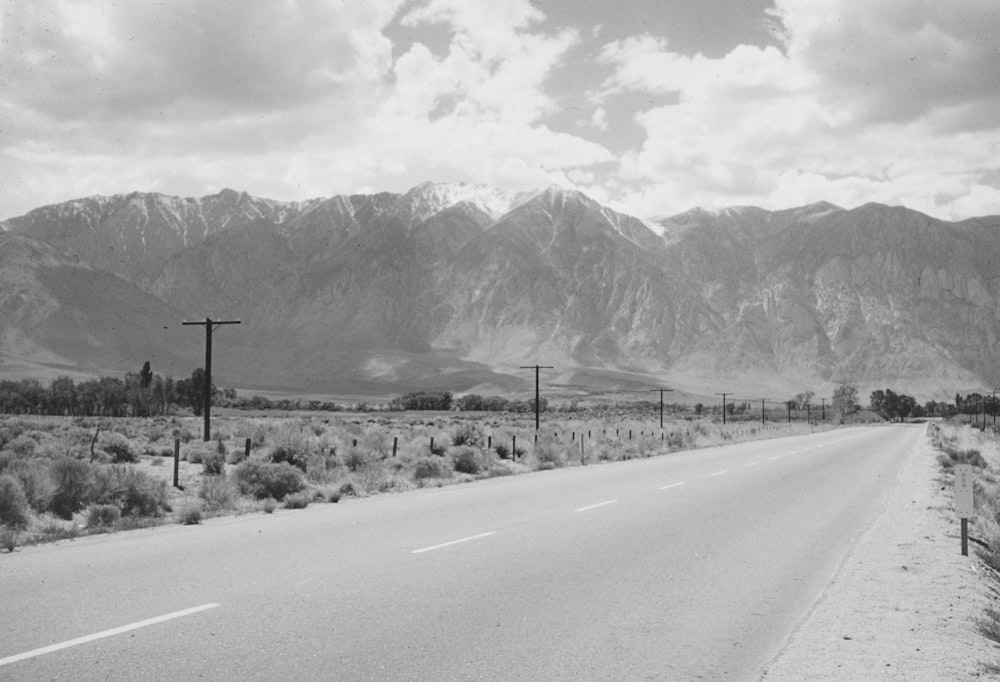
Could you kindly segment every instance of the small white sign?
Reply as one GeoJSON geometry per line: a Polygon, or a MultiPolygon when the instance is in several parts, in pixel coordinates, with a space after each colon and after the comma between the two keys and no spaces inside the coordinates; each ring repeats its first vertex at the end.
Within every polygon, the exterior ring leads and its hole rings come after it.
{"type": "Polygon", "coordinates": [[[973,517],[974,511],[974,502],[973,469],[972,465],[964,464],[955,466],[955,486],[954,493],[955,505],[957,513],[960,518],[969,518],[973,517]]]}

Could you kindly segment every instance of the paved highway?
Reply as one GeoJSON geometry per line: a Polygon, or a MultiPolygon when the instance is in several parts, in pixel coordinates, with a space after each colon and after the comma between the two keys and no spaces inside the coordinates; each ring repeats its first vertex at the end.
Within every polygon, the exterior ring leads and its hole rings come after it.
{"type": "Polygon", "coordinates": [[[680,680],[755,679],[822,593],[855,540],[876,517],[903,464],[925,432],[919,426],[850,429],[707,449],[648,459],[547,472],[262,515],[213,520],[199,527],[173,526],[29,549],[0,557],[0,680],[336,679],[341,680],[680,680]]]}

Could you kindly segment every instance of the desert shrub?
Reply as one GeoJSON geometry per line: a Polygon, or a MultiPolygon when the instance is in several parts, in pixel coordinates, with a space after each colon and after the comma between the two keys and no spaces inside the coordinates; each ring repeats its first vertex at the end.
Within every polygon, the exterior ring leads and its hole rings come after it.
{"type": "Polygon", "coordinates": [[[89,500],[93,477],[94,467],[85,461],[67,458],[52,460],[49,466],[49,474],[54,488],[48,508],[60,518],[70,519],[75,512],[83,508],[89,500]]]}
{"type": "Polygon", "coordinates": [[[309,457],[307,462],[306,473],[307,479],[319,483],[325,482],[328,478],[327,469],[327,458],[321,454],[317,453],[309,457]]]}
{"type": "Polygon", "coordinates": [[[19,530],[27,528],[29,508],[27,498],[19,480],[10,474],[2,474],[0,478],[0,523],[12,529],[19,530]]]}
{"type": "Polygon", "coordinates": [[[493,448],[497,455],[501,459],[509,459],[511,456],[511,450],[506,444],[502,443],[496,443],[493,448]]]}
{"type": "Polygon", "coordinates": [[[286,462],[278,463],[261,462],[256,460],[247,460],[236,466],[233,471],[234,478],[242,494],[249,495],[259,499],[271,497],[279,501],[284,499],[288,494],[298,492],[304,488],[304,482],[302,474],[299,470],[286,462]]]}
{"type": "Polygon", "coordinates": [[[49,474],[49,466],[48,462],[36,459],[15,461],[9,468],[9,473],[19,479],[29,504],[34,510],[40,513],[48,510],[54,491],[54,486],[49,474]]]}
{"type": "Polygon", "coordinates": [[[274,444],[269,458],[272,463],[287,463],[301,470],[306,471],[308,458],[315,452],[315,446],[305,433],[291,426],[287,426],[278,430],[273,437],[274,444]]]}
{"type": "Polygon", "coordinates": [[[987,463],[978,449],[959,449],[946,444],[943,449],[943,454],[938,457],[938,461],[942,468],[949,470],[958,464],[970,464],[975,467],[980,468],[987,468],[987,463]]]}
{"type": "Polygon", "coordinates": [[[195,500],[189,500],[183,505],[178,514],[178,522],[184,525],[196,525],[200,524],[203,518],[202,507],[200,502],[195,500]]]}
{"type": "Polygon", "coordinates": [[[451,439],[454,446],[465,446],[481,447],[484,439],[481,431],[477,425],[473,423],[464,423],[451,433],[451,439]]]}
{"type": "Polygon", "coordinates": [[[343,462],[350,472],[356,472],[365,467],[368,463],[368,458],[363,450],[354,446],[348,448],[343,457],[343,462]]]}
{"type": "Polygon", "coordinates": [[[446,478],[451,477],[453,472],[446,461],[441,458],[430,456],[425,456],[414,461],[413,465],[414,469],[413,478],[418,481],[434,478],[446,478]]]}
{"type": "Polygon", "coordinates": [[[11,553],[15,550],[19,536],[20,531],[16,529],[4,526],[0,526],[0,547],[11,553]]]}
{"type": "Polygon", "coordinates": [[[431,454],[439,457],[443,457],[446,453],[447,449],[447,445],[444,443],[439,441],[435,441],[429,448],[431,454]]]}
{"type": "Polygon", "coordinates": [[[270,514],[277,508],[277,501],[272,498],[265,498],[262,502],[261,508],[265,513],[270,514]]]}
{"type": "Polygon", "coordinates": [[[7,444],[5,447],[20,457],[30,457],[34,455],[38,442],[33,438],[27,435],[19,435],[7,444]]]}
{"type": "Polygon", "coordinates": [[[307,507],[310,501],[308,496],[304,492],[300,492],[287,495],[284,501],[284,507],[287,509],[302,509],[307,507]]]}
{"type": "Polygon", "coordinates": [[[199,464],[203,463],[204,459],[213,452],[203,441],[198,441],[187,445],[182,449],[181,458],[193,464],[199,464]]]}
{"type": "Polygon", "coordinates": [[[471,446],[464,445],[451,449],[450,453],[453,469],[457,472],[475,475],[479,473],[488,465],[486,458],[481,451],[476,448],[471,446]]]}
{"type": "Polygon", "coordinates": [[[198,494],[209,510],[215,511],[231,509],[235,508],[236,499],[239,492],[234,483],[224,476],[207,476],[202,479],[198,494]]]}
{"type": "Polygon", "coordinates": [[[121,517],[121,511],[117,505],[109,504],[90,505],[87,511],[87,526],[92,528],[99,527],[110,527],[115,525],[121,517]]]}
{"type": "Polygon", "coordinates": [[[210,477],[218,476],[223,473],[225,466],[226,459],[225,454],[220,453],[216,450],[206,452],[202,460],[203,470],[203,474],[210,477]]]}
{"type": "Polygon", "coordinates": [[[561,466],[565,463],[565,446],[561,444],[551,437],[542,437],[535,445],[532,452],[536,465],[540,469],[546,469],[561,466]]]}
{"type": "Polygon", "coordinates": [[[146,473],[127,466],[111,466],[110,470],[111,488],[102,494],[100,501],[107,503],[116,503],[120,508],[124,516],[137,516],[152,517],[159,516],[161,511],[169,508],[167,498],[166,481],[154,479],[146,473]]]}
{"type": "Polygon", "coordinates": [[[381,459],[387,458],[391,453],[391,440],[387,432],[380,428],[374,428],[366,431],[360,441],[360,445],[363,450],[381,459]]]}
{"type": "Polygon", "coordinates": [[[132,463],[137,461],[137,457],[128,438],[121,434],[112,432],[105,435],[101,444],[102,449],[109,454],[113,463],[132,463]]]}
{"type": "Polygon", "coordinates": [[[341,497],[341,493],[339,489],[337,490],[333,490],[328,492],[327,497],[327,501],[331,503],[338,503],[341,497]]]}
{"type": "Polygon", "coordinates": [[[357,491],[352,481],[347,481],[342,483],[338,490],[339,493],[343,496],[357,496],[357,491]]]}

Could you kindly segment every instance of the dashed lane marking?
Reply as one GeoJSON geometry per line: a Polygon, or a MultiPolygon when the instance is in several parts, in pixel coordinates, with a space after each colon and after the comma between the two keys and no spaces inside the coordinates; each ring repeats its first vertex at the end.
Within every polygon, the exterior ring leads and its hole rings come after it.
{"type": "Polygon", "coordinates": [[[575,509],[574,512],[581,512],[612,504],[619,502],[615,499],[616,500],[609,500],[595,504],[575,509]]]}
{"type": "Polygon", "coordinates": [[[414,550],[412,550],[411,554],[418,554],[435,550],[466,542],[483,538],[496,534],[496,531],[491,531],[450,541],[414,550]]]}
{"type": "Polygon", "coordinates": [[[134,630],[194,614],[199,612],[218,607],[219,603],[209,603],[198,606],[166,614],[69,640],[0,659],[0,666],[6,665],[97,640],[125,633],[134,630]]]}
{"type": "Polygon", "coordinates": [[[658,489],[662,490],[666,490],[674,488],[685,485],[687,483],[685,482],[678,482],[674,483],[662,486],[658,489]]]}

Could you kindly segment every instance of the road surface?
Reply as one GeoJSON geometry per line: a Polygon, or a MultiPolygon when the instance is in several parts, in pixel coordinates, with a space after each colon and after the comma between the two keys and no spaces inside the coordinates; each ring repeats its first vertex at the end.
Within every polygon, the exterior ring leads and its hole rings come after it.
{"type": "Polygon", "coordinates": [[[197,527],[172,526],[26,549],[0,557],[0,680],[334,679],[341,680],[754,680],[823,592],[854,542],[880,512],[904,462],[924,435],[921,427],[893,426],[849,429],[699,450],[642,460],[565,469],[280,512],[214,520],[197,527]]]}

